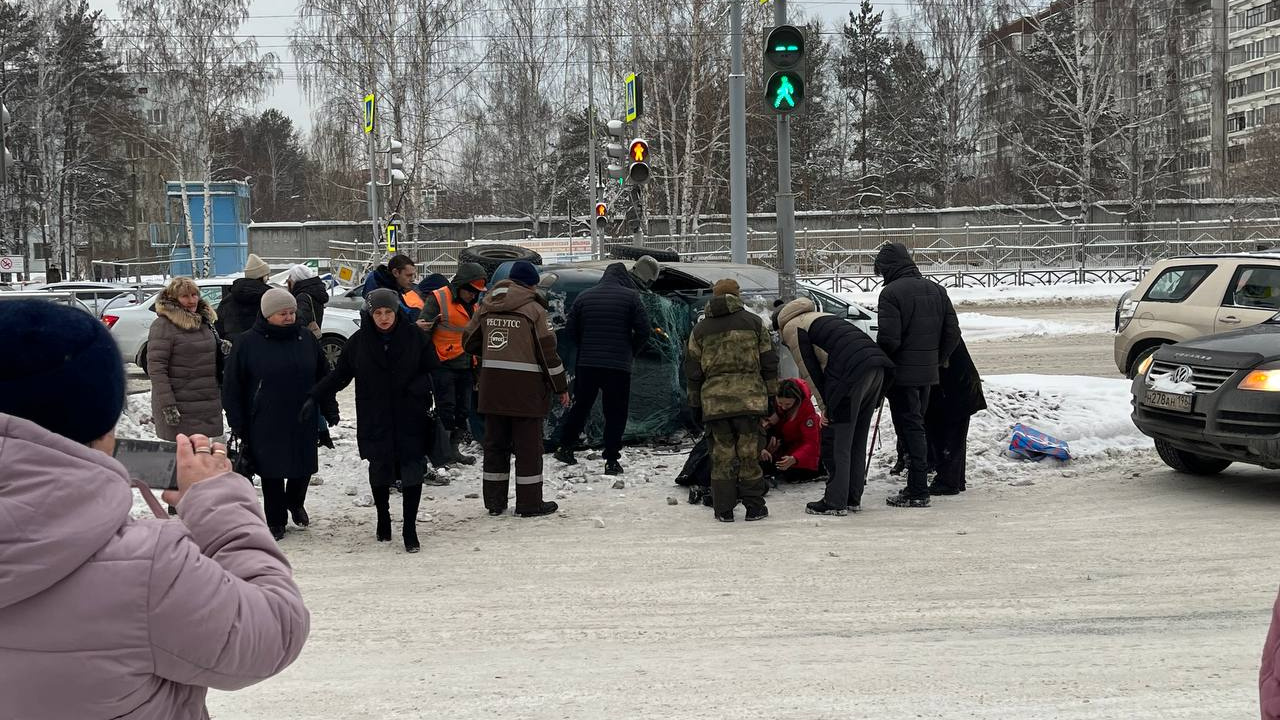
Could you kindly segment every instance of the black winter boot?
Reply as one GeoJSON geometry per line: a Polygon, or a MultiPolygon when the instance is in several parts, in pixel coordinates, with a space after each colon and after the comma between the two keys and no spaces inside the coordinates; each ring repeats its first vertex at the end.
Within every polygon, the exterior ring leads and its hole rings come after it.
{"type": "Polygon", "coordinates": [[[769,512],[767,506],[762,506],[758,508],[748,508],[746,512],[745,519],[748,522],[761,520],[769,516],[769,512]]]}
{"type": "Polygon", "coordinates": [[[305,507],[300,505],[296,508],[290,510],[290,511],[294,524],[300,527],[305,527],[309,526],[309,516],[305,509],[305,507]]]}
{"type": "Polygon", "coordinates": [[[506,511],[508,504],[508,495],[509,481],[484,480],[482,484],[482,493],[484,504],[491,516],[500,516],[506,511]]]}
{"type": "Polygon", "coordinates": [[[269,529],[271,532],[274,539],[278,541],[282,540],[285,536],[286,528],[282,526],[278,527],[270,527],[269,529]]]}
{"type": "Polygon", "coordinates": [[[416,518],[419,508],[422,491],[422,485],[416,485],[411,487],[407,487],[402,491],[403,501],[403,537],[406,553],[416,553],[420,551],[420,545],[416,531],[416,518]]]}
{"type": "Polygon", "coordinates": [[[566,465],[572,466],[578,464],[573,449],[562,445],[553,455],[554,459],[566,465]]]}
{"type": "Polygon", "coordinates": [[[390,487],[379,488],[375,487],[372,491],[377,516],[376,539],[380,542],[389,542],[391,538],[391,520],[389,512],[390,487]]]}
{"type": "Polygon", "coordinates": [[[929,496],[919,497],[911,497],[901,493],[887,498],[886,502],[889,506],[904,508],[925,508],[930,507],[930,500],[929,496]]]}
{"type": "Polygon", "coordinates": [[[622,475],[624,471],[623,467],[617,459],[607,460],[605,467],[604,474],[610,476],[622,475]]]}
{"type": "Polygon", "coordinates": [[[476,464],[476,459],[472,456],[464,454],[459,447],[465,442],[463,431],[455,429],[451,433],[450,438],[453,457],[454,462],[469,466],[476,464]]]}
{"type": "Polygon", "coordinates": [[[536,517],[550,514],[556,512],[558,508],[558,503],[542,500],[542,483],[531,483],[527,484],[516,484],[516,502],[515,515],[519,517],[536,517]]]}

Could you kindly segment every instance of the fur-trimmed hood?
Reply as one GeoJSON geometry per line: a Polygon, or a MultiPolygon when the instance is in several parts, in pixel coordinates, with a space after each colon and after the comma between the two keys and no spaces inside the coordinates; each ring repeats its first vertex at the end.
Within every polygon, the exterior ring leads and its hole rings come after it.
{"type": "Polygon", "coordinates": [[[159,316],[168,320],[181,330],[188,331],[198,330],[206,320],[211,326],[217,321],[217,312],[207,303],[206,299],[201,298],[195,313],[188,312],[174,299],[162,295],[156,304],[155,311],[159,316]]]}

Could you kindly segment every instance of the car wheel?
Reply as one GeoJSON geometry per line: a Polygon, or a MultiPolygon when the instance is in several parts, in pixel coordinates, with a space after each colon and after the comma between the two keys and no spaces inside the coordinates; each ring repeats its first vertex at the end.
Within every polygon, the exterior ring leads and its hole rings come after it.
{"type": "Polygon", "coordinates": [[[1164,344],[1157,344],[1141,351],[1134,358],[1127,370],[1126,374],[1127,378],[1131,380],[1135,378],[1138,373],[1138,369],[1145,360],[1156,352],[1164,344]]]}
{"type": "Polygon", "coordinates": [[[490,278],[503,263],[523,260],[536,265],[543,265],[543,260],[538,252],[519,246],[500,244],[481,244],[462,249],[458,254],[458,263],[473,262],[482,266],[490,278]]]}
{"type": "Polygon", "coordinates": [[[1155,445],[1158,454],[1164,463],[1176,471],[1189,474],[1206,476],[1218,474],[1231,465],[1233,461],[1205,456],[1183,450],[1172,445],[1165,441],[1157,439],[1155,445]]]}
{"type": "Polygon", "coordinates": [[[610,254],[614,259],[629,260],[636,260],[647,255],[659,262],[681,262],[680,254],[673,250],[664,250],[634,246],[618,246],[610,248],[610,254]]]}
{"type": "Polygon", "coordinates": [[[327,335],[322,337],[320,342],[322,353],[326,362],[328,370],[331,371],[336,368],[338,361],[346,341],[341,336],[335,335],[327,335]]]}
{"type": "Polygon", "coordinates": [[[148,348],[145,342],[140,349],[134,360],[135,364],[140,368],[144,376],[149,378],[149,374],[146,361],[148,348]]]}

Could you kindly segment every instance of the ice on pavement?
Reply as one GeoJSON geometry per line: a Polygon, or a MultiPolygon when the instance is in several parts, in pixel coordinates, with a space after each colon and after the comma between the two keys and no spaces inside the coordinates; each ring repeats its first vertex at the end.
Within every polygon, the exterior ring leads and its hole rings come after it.
{"type": "MultiPolygon", "coordinates": [[[[1106,304],[1118,302],[1121,295],[1134,287],[1133,283],[1066,283],[1050,285],[947,288],[948,295],[956,306],[1018,305],[1106,304]]],[[[878,291],[839,293],[842,298],[874,308],[878,297],[878,291]]]]}
{"type": "Polygon", "coordinates": [[[1068,322],[999,316],[968,312],[958,313],[958,319],[966,342],[1006,339],[1021,337],[1037,337],[1097,333],[1108,332],[1111,328],[1104,323],[1068,322]]]}
{"type": "MultiPolygon", "coordinates": [[[[1150,440],[1138,432],[1130,420],[1130,384],[1128,380],[1073,376],[1022,374],[985,377],[984,388],[989,409],[972,417],[969,435],[968,485],[975,488],[988,484],[1029,484],[1063,479],[1063,474],[1106,469],[1123,463],[1156,463],[1138,453],[1153,448],[1150,440]],[[1048,460],[1038,463],[1017,460],[1006,455],[1011,426],[1020,422],[1069,442],[1076,459],[1068,463],[1048,460]]],[[[607,508],[623,509],[634,503],[667,503],[675,476],[682,466],[692,441],[687,439],[682,445],[666,447],[628,447],[624,452],[627,493],[607,492],[616,478],[602,475],[603,463],[582,452],[579,466],[567,467],[545,456],[545,497],[559,499],[563,511],[600,513],[607,508]]],[[[346,419],[332,431],[336,449],[320,448],[320,473],[326,482],[309,490],[307,505],[313,517],[341,518],[344,524],[363,523],[369,514],[347,490],[367,491],[367,469],[356,448],[354,421],[346,419]]],[[[480,490],[479,464],[451,470],[452,485],[426,488],[422,516],[427,523],[451,524],[483,512],[479,501],[465,497],[480,490]]],[[[887,405],[882,417],[868,482],[867,502],[876,503],[899,489],[904,479],[887,475],[895,459],[895,436],[887,405]]],[[[116,432],[119,437],[154,438],[149,394],[132,395],[116,432]]],[[[134,512],[138,517],[150,514],[140,497],[135,500],[134,512]]],[[[468,452],[478,456],[481,449],[473,444],[468,452]]]]}

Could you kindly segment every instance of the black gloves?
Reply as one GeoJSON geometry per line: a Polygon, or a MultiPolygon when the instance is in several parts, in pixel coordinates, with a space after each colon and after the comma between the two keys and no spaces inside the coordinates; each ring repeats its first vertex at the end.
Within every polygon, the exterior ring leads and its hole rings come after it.
{"type": "Polygon", "coordinates": [[[297,417],[298,423],[304,425],[308,423],[314,423],[317,416],[317,408],[314,399],[308,398],[303,405],[297,417]]]}

